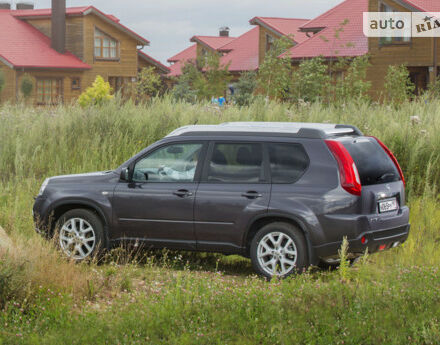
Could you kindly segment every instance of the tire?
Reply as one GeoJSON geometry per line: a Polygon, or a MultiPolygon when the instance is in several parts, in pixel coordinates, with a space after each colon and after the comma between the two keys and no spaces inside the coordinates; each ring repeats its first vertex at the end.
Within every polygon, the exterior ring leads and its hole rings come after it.
{"type": "Polygon", "coordinates": [[[308,265],[308,259],[306,242],[302,232],[294,226],[288,223],[280,222],[275,222],[262,227],[256,234],[251,243],[250,254],[253,267],[258,274],[270,279],[274,276],[284,278],[294,273],[301,273],[308,265]]]}
{"type": "Polygon", "coordinates": [[[92,211],[85,209],[73,209],[63,214],[57,222],[55,239],[58,246],[65,256],[73,260],[78,261],[88,260],[100,256],[106,247],[103,223],[99,217],[92,211]]]}

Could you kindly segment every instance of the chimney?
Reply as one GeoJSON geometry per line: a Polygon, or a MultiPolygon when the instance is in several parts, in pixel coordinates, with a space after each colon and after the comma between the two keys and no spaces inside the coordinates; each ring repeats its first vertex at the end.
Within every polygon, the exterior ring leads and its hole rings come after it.
{"type": "Polygon", "coordinates": [[[16,5],[16,9],[19,10],[33,10],[34,8],[34,4],[31,2],[17,2],[16,5]]]}
{"type": "Polygon", "coordinates": [[[230,29],[229,27],[221,27],[219,30],[219,36],[222,37],[229,37],[229,33],[230,29]]]}
{"type": "Polygon", "coordinates": [[[0,10],[10,10],[11,8],[11,4],[10,2],[2,1],[0,3],[0,10]]]}
{"type": "Polygon", "coordinates": [[[52,0],[52,5],[51,28],[51,45],[53,49],[62,54],[65,52],[65,47],[66,25],[66,0],[52,0]]]}

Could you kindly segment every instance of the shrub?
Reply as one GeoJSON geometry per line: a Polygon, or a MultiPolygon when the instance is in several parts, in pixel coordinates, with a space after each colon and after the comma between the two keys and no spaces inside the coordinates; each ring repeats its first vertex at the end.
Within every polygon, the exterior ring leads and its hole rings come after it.
{"type": "Polygon", "coordinates": [[[102,77],[98,75],[95,80],[91,87],[88,87],[80,96],[78,100],[79,105],[84,108],[86,107],[98,105],[99,106],[106,102],[110,100],[114,97],[111,93],[112,90],[109,83],[104,81],[102,77]]]}
{"type": "Polygon", "coordinates": [[[371,82],[366,80],[367,70],[370,65],[368,54],[363,56],[357,57],[350,62],[346,59],[339,60],[335,67],[343,72],[343,77],[336,81],[334,89],[335,101],[338,102],[346,102],[352,100],[369,100],[368,92],[371,87],[371,82]]]}
{"type": "Polygon", "coordinates": [[[26,99],[29,98],[33,90],[34,84],[32,77],[29,74],[25,73],[21,80],[20,88],[21,92],[26,99]]]}
{"type": "Polygon", "coordinates": [[[388,69],[387,73],[385,77],[385,82],[384,86],[386,91],[386,97],[388,101],[395,104],[399,104],[404,102],[410,99],[415,89],[415,85],[411,82],[408,70],[405,65],[390,65],[388,69]]]}
{"type": "Polygon", "coordinates": [[[293,79],[292,77],[293,85],[292,87],[293,91],[293,97],[296,99],[302,99],[308,102],[315,102],[321,99],[324,99],[330,85],[330,77],[328,73],[328,69],[322,57],[319,57],[301,62],[298,69],[293,74],[293,79]]]}
{"type": "Polygon", "coordinates": [[[428,91],[427,89],[428,96],[434,97],[435,98],[439,98],[440,96],[440,76],[438,76],[435,81],[434,83],[430,83],[428,86],[428,91]]]}
{"type": "Polygon", "coordinates": [[[156,72],[154,67],[149,67],[142,69],[138,76],[138,80],[136,84],[136,95],[138,99],[145,97],[149,98],[158,95],[161,89],[162,85],[162,80],[160,75],[156,72]]]}
{"type": "Polygon", "coordinates": [[[263,62],[262,63],[259,68],[258,77],[258,87],[262,90],[263,94],[271,98],[278,99],[284,99],[288,94],[290,81],[292,70],[290,58],[288,54],[281,58],[279,56],[293,45],[291,38],[283,37],[274,42],[273,47],[267,52],[263,62]]]}
{"type": "Polygon", "coordinates": [[[253,98],[253,94],[255,90],[257,85],[256,74],[255,72],[246,72],[241,75],[238,81],[235,85],[235,92],[233,96],[233,99],[237,105],[242,106],[249,105],[253,98]]]}

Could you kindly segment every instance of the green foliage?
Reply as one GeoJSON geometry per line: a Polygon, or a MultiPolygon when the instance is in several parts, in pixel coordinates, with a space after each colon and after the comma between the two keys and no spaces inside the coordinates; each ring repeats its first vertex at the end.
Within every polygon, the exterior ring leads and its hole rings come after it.
{"type": "Polygon", "coordinates": [[[235,83],[235,91],[233,99],[236,104],[240,106],[245,106],[249,105],[252,101],[254,92],[257,86],[257,76],[256,72],[250,71],[252,72],[246,72],[241,75],[237,83],[235,83]]]}
{"type": "Polygon", "coordinates": [[[292,69],[290,58],[288,54],[281,58],[279,56],[290,48],[293,44],[291,38],[283,36],[282,38],[275,40],[271,49],[266,54],[264,60],[259,67],[258,78],[258,86],[262,91],[264,95],[273,99],[283,99],[288,95],[291,77],[292,69]]]}
{"type": "Polygon", "coordinates": [[[385,96],[388,101],[394,104],[400,104],[404,102],[409,100],[412,96],[415,89],[415,85],[411,82],[409,72],[405,65],[390,65],[387,72],[384,85],[386,94],[385,96]]]}
{"type": "Polygon", "coordinates": [[[150,98],[156,96],[160,91],[162,87],[162,80],[160,74],[156,72],[155,67],[146,67],[141,70],[138,76],[138,80],[135,86],[136,90],[136,94],[137,98],[150,98]]]}
{"type": "Polygon", "coordinates": [[[341,280],[345,281],[349,281],[350,279],[350,262],[348,258],[348,248],[349,244],[347,238],[344,236],[341,247],[339,251],[339,261],[340,259],[339,268],[339,273],[341,280]]]}
{"type": "Polygon", "coordinates": [[[343,77],[338,79],[335,84],[334,88],[335,102],[345,103],[351,100],[356,100],[369,101],[368,91],[371,89],[371,82],[366,80],[367,70],[370,65],[368,55],[363,55],[365,56],[356,57],[351,61],[341,58],[335,66],[335,71],[342,71],[343,77]]]}
{"type": "Polygon", "coordinates": [[[434,83],[430,83],[428,86],[428,88],[427,92],[428,96],[435,98],[440,98],[440,76],[438,76],[435,81],[434,83]]]}
{"type": "Polygon", "coordinates": [[[178,81],[171,93],[175,99],[184,100],[188,102],[195,102],[194,97],[198,100],[209,100],[213,97],[217,97],[224,96],[230,79],[230,75],[228,71],[228,66],[222,66],[220,63],[220,57],[216,54],[208,54],[196,62],[192,61],[186,62],[182,70],[182,74],[178,79],[178,81]]]}
{"type": "Polygon", "coordinates": [[[0,69],[0,93],[1,93],[5,86],[5,84],[6,82],[4,73],[2,69],[0,69]]]}
{"type": "Polygon", "coordinates": [[[78,99],[79,105],[84,108],[92,106],[101,106],[110,100],[114,97],[111,93],[112,90],[109,83],[105,81],[102,77],[98,75],[95,80],[91,87],[89,87],[82,93],[78,99]]]}
{"type": "Polygon", "coordinates": [[[23,246],[5,257],[0,251],[0,298],[3,308],[0,312],[0,343],[69,344],[74,341],[80,344],[131,343],[154,344],[405,344],[436,344],[440,338],[440,302],[438,294],[440,290],[440,253],[438,242],[440,227],[440,208],[436,187],[440,182],[440,137],[437,132],[440,125],[440,101],[405,103],[397,109],[367,102],[348,102],[343,108],[314,103],[306,107],[272,102],[253,103],[248,107],[228,107],[221,114],[202,103],[187,104],[166,97],[143,104],[108,102],[99,107],[60,106],[52,110],[5,104],[0,109],[0,172],[0,222],[16,244],[23,246]],[[179,126],[197,123],[203,124],[255,120],[265,121],[330,122],[354,124],[368,135],[378,135],[396,155],[406,175],[412,226],[410,237],[404,246],[369,256],[362,266],[330,272],[314,271],[270,283],[254,277],[249,260],[234,256],[200,253],[168,252],[148,252],[142,266],[124,259],[124,267],[119,262],[78,264],[69,263],[52,249],[52,256],[48,256],[52,244],[47,244],[34,233],[30,210],[35,195],[45,177],[63,174],[113,169],[133,155],[179,126]],[[411,123],[410,117],[417,113],[422,121],[416,126],[411,123]],[[87,282],[83,290],[71,286],[80,280],[87,282]]]}
{"type": "Polygon", "coordinates": [[[34,86],[34,82],[32,78],[28,73],[24,74],[21,80],[20,89],[22,94],[25,98],[29,98],[32,93],[34,86]]]}
{"type": "Polygon", "coordinates": [[[327,93],[330,86],[330,78],[327,67],[322,57],[312,58],[314,59],[305,60],[301,62],[298,69],[294,71],[292,80],[293,86],[293,95],[294,99],[301,99],[307,102],[315,102],[322,99],[325,99],[327,93]]]}

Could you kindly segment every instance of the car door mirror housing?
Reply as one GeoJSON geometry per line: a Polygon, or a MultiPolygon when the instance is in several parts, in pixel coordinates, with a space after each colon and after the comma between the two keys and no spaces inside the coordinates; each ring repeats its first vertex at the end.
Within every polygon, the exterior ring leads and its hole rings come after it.
{"type": "Polygon", "coordinates": [[[128,167],[121,169],[120,180],[123,181],[130,182],[130,178],[129,169],[128,167]]]}

